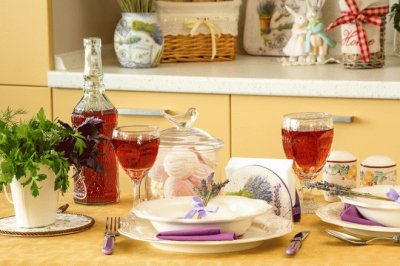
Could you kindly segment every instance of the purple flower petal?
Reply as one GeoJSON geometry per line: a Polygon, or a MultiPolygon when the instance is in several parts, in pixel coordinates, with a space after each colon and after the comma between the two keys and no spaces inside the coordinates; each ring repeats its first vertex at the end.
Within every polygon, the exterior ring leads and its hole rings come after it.
{"type": "Polygon", "coordinates": [[[390,199],[391,199],[400,204],[400,196],[398,192],[393,188],[390,188],[388,192],[387,191],[386,196],[390,199]]]}

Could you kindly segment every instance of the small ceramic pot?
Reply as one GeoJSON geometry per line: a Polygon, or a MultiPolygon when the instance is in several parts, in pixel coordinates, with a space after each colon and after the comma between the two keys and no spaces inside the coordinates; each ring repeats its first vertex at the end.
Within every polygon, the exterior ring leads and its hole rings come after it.
{"type": "Polygon", "coordinates": [[[370,156],[364,159],[360,164],[360,186],[386,185],[395,185],[397,177],[397,169],[396,171],[397,166],[395,162],[390,158],[385,156],[377,155],[373,155],[375,156],[370,156]]]}
{"type": "MultiPolygon", "coordinates": [[[[330,154],[324,167],[322,176],[323,180],[332,183],[353,188],[357,185],[356,179],[357,177],[357,159],[352,153],[344,151],[332,151],[330,154]]],[[[331,202],[340,201],[339,197],[328,195],[330,194],[324,191],[324,196],[325,200],[331,202]]]]}
{"type": "Polygon", "coordinates": [[[122,17],[116,27],[114,35],[114,47],[118,60],[123,67],[132,68],[148,68],[157,66],[160,62],[163,48],[164,40],[162,31],[158,21],[158,17],[156,13],[122,13],[122,17]]]}

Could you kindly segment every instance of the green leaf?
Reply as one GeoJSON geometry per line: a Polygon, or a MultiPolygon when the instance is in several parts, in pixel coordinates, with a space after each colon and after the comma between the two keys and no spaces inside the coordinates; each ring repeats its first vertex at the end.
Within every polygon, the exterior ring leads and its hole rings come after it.
{"type": "Polygon", "coordinates": [[[47,177],[48,176],[44,174],[40,174],[35,177],[37,177],[36,180],[38,181],[42,181],[46,179],[47,177]]]}
{"type": "Polygon", "coordinates": [[[33,196],[33,197],[37,197],[39,194],[39,188],[36,182],[34,181],[33,181],[30,190],[31,188],[31,192],[33,196]]]}

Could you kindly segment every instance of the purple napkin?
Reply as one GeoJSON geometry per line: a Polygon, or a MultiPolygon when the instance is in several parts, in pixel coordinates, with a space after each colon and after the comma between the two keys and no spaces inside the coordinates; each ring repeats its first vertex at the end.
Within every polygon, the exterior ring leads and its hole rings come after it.
{"type": "Polygon", "coordinates": [[[220,229],[215,227],[210,227],[208,228],[203,228],[183,230],[179,230],[160,232],[155,236],[159,239],[165,240],[184,241],[228,241],[237,239],[234,233],[229,232],[225,233],[221,233],[220,229]]]}
{"type": "Polygon", "coordinates": [[[369,220],[362,216],[356,207],[356,206],[348,204],[345,204],[344,209],[340,215],[340,218],[344,221],[365,225],[376,226],[384,226],[376,222],[369,220]]]}

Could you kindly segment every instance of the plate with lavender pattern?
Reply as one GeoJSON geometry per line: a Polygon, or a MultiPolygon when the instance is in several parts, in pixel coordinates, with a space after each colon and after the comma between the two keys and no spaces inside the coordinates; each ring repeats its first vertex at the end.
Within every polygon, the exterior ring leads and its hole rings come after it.
{"type": "Polygon", "coordinates": [[[234,195],[248,197],[250,198],[264,200],[273,206],[273,210],[276,215],[287,219],[292,220],[292,200],[288,188],[280,176],[270,169],[264,166],[256,165],[249,165],[236,169],[229,178],[229,183],[225,186],[224,191],[226,195],[234,195]]]}

